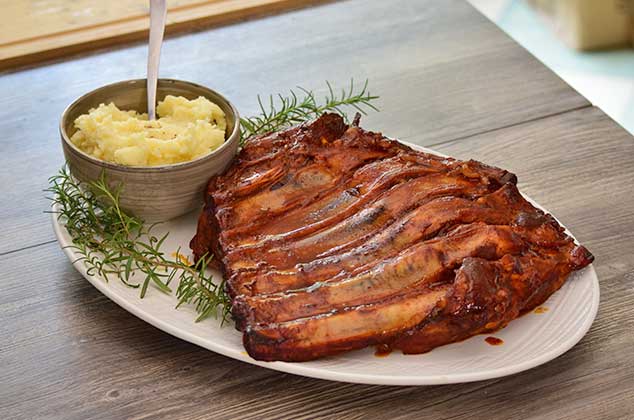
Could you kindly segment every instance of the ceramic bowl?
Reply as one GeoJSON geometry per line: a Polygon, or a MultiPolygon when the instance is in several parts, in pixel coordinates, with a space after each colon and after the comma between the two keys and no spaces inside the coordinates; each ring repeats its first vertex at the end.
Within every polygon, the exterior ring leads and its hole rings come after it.
{"type": "Polygon", "coordinates": [[[69,139],[76,131],[74,124],[76,118],[101,104],[113,102],[120,109],[147,112],[146,85],[145,78],[120,82],[101,87],[84,95],[68,106],[62,115],[60,123],[60,132],[64,154],[72,175],[81,181],[97,180],[104,170],[110,186],[122,185],[120,200],[122,208],[148,222],[155,222],[168,220],[200,208],[203,202],[204,189],[210,177],[224,171],[236,154],[239,144],[240,134],[238,113],[234,106],[220,94],[208,88],[190,82],[168,79],[158,79],[157,99],[161,101],[167,95],[181,96],[192,99],[202,96],[217,104],[226,114],[227,127],[224,144],[210,153],[191,161],[175,164],[146,167],[121,165],[100,160],[87,154],[76,147],[69,139]]]}

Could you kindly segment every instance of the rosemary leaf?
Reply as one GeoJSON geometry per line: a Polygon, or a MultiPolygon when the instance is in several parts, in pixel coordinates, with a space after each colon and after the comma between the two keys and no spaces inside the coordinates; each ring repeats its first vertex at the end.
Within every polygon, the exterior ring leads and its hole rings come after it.
{"type": "Polygon", "coordinates": [[[228,316],[230,301],[224,290],[224,286],[214,284],[211,275],[207,273],[206,262],[192,267],[181,260],[180,249],[173,260],[167,258],[161,248],[168,234],[157,237],[151,232],[154,225],[146,226],[141,219],[127,214],[120,208],[119,194],[122,188],[110,188],[104,173],[98,180],[85,184],[79,182],[72,177],[65,165],[57,175],[50,178],[47,192],[52,194],[52,200],[58,207],[57,217],[64,223],[73,243],[71,247],[79,256],[78,261],[83,262],[89,275],[100,275],[106,282],[112,277],[117,278],[127,286],[133,288],[140,288],[140,298],[145,297],[149,290],[149,285],[154,284],[158,290],[167,293],[173,293],[169,283],[175,279],[179,282],[176,294],[179,299],[178,305],[193,302],[198,311],[198,320],[220,313],[223,318],[228,316]],[[137,271],[144,276],[141,284],[130,281],[137,271]],[[188,293],[183,301],[182,289],[186,289],[188,293]]]}
{"type": "Polygon", "coordinates": [[[361,89],[356,92],[354,80],[352,78],[348,89],[342,89],[339,95],[330,82],[326,81],[328,93],[325,97],[323,103],[319,104],[316,99],[313,91],[300,87],[296,88],[304,95],[299,97],[296,91],[291,90],[289,96],[278,94],[275,101],[273,95],[269,96],[267,105],[263,103],[262,98],[258,95],[257,99],[260,110],[260,114],[256,116],[247,118],[241,118],[241,145],[251,136],[273,132],[317,117],[326,112],[337,112],[347,120],[347,115],[342,107],[351,107],[366,115],[366,109],[378,110],[371,102],[379,98],[376,96],[372,96],[368,90],[368,81],[366,80],[361,89]]]}

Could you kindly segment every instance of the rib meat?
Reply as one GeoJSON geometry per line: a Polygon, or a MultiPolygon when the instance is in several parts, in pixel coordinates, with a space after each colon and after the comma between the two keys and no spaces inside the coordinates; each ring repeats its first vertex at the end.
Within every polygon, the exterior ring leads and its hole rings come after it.
{"type": "Polygon", "coordinates": [[[213,255],[211,262],[217,264],[225,276],[237,328],[243,331],[245,349],[257,360],[305,361],[378,343],[410,353],[420,353],[476,334],[501,328],[516,317],[543,302],[563,284],[570,273],[591,263],[593,257],[584,247],[576,245],[553,218],[532,206],[517,190],[515,174],[474,161],[461,161],[415,151],[397,142],[355,126],[348,127],[339,115],[327,114],[313,121],[284,131],[250,139],[225,174],[210,179],[206,195],[206,203],[191,244],[196,260],[213,255]]]}

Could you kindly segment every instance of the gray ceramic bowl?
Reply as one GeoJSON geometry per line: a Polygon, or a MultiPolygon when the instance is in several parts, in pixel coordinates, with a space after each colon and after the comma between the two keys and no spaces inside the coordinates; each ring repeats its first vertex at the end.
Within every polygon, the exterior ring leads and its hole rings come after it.
{"type": "Polygon", "coordinates": [[[184,214],[200,207],[203,201],[203,192],[210,177],[221,172],[228,166],[238,149],[240,133],[238,112],[232,104],[217,92],[199,85],[183,81],[159,78],[157,96],[159,101],[168,95],[184,96],[190,100],[202,96],[217,104],[226,114],[227,126],[226,139],[224,144],[209,154],[188,162],[176,164],[149,167],[125,166],[103,161],[90,156],[79,149],[69,139],[75,132],[74,122],[77,117],[102,103],[113,103],[121,109],[143,112],[147,111],[146,86],[145,78],[111,84],[97,89],[84,95],[71,104],[61,116],[60,131],[64,153],[72,174],[81,181],[96,180],[104,169],[111,186],[122,183],[123,189],[120,197],[123,208],[148,222],[164,221],[184,214]]]}

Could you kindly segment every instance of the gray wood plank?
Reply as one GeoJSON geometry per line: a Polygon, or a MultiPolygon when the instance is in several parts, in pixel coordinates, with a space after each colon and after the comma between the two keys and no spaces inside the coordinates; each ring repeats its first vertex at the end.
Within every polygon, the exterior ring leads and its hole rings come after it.
{"type": "MultiPolygon", "coordinates": [[[[233,100],[245,116],[257,112],[256,95],[282,92],[299,84],[325,90],[324,80],[345,84],[351,76],[360,81],[370,78],[372,91],[382,97],[379,102],[382,112],[365,117],[364,125],[403,139],[414,138],[425,144],[437,143],[589,105],[584,99],[463,1],[404,0],[386,1],[350,0],[255,21],[168,39],[163,50],[161,75],[197,82],[217,89],[233,100]]],[[[42,212],[48,205],[41,192],[48,177],[54,174],[63,162],[57,131],[58,118],[65,106],[85,92],[113,81],[142,77],[145,71],[146,46],[139,45],[1,76],[0,143],[3,149],[0,165],[4,204],[0,209],[0,230],[7,239],[0,242],[0,254],[49,241],[53,238],[47,218],[42,212]]]]}
{"type": "MultiPolygon", "coordinates": [[[[389,387],[342,384],[287,375],[237,362],[193,346],[161,332],[139,320],[106,299],[75,272],[55,243],[0,256],[0,312],[3,341],[0,351],[3,379],[0,389],[0,413],[3,418],[39,418],[62,419],[106,418],[253,419],[267,418],[486,419],[630,419],[634,411],[634,339],[631,309],[634,305],[634,171],[634,139],[597,109],[588,108],[440,145],[437,150],[463,158],[476,158],[517,172],[523,190],[554,212],[597,257],[595,265],[600,278],[602,298],[598,318],[585,338],[566,354],[543,366],[505,378],[468,384],[432,387],[389,387]]],[[[411,140],[425,143],[424,135],[411,140]]]]}

